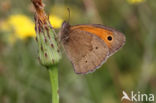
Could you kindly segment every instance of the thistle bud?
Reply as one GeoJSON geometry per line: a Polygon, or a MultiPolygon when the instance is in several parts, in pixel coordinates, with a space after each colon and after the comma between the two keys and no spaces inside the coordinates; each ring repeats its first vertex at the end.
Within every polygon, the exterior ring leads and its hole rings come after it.
{"type": "Polygon", "coordinates": [[[61,54],[58,46],[58,40],[56,34],[49,21],[49,19],[45,12],[44,11],[44,3],[43,5],[42,0],[32,0],[33,3],[36,10],[35,19],[35,26],[36,36],[36,40],[38,44],[39,49],[38,47],[39,56],[38,58],[41,64],[45,66],[51,66],[58,63],[61,58],[61,54]]]}

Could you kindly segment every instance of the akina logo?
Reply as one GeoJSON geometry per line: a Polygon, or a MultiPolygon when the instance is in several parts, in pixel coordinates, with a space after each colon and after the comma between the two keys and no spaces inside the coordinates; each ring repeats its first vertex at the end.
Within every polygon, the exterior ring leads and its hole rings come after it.
{"type": "Polygon", "coordinates": [[[146,101],[153,102],[155,101],[155,95],[151,93],[152,94],[144,94],[139,91],[137,92],[131,91],[130,95],[128,95],[125,91],[121,92],[123,93],[123,98],[122,96],[121,101],[126,100],[130,101],[141,102],[145,101],[148,102],[146,101]]]}

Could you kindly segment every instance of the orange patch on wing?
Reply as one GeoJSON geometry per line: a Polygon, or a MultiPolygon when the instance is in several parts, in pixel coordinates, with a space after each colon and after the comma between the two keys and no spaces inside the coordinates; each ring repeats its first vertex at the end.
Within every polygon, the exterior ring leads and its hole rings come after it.
{"type": "Polygon", "coordinates": [[[107,30],[102,28],[95,27],[90,25],[78,25],[80,26],[75,26],[71,27],[71,31],[75,29],[79,29],[83,31],[86,31],[95,35],[99,37],[103,40],[104,40],[104,41],[109,48],[111,46],[110,41],[107,40],[108,35],[109,36],[112,36],[113,38],[113,34],[112,31],[107,30]]]}

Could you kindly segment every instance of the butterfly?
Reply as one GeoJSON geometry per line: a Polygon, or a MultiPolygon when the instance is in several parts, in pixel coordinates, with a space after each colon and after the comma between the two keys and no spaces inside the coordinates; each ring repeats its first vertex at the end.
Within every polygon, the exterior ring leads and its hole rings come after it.
{"type": "Polygon", "coordinates": [[[122,33],[112,28],[104,26],[100,24],[79,25],[77,25],[71,26],[68,22],[64,21],[60,30],[59,34],[59,38],[64,48],[67,55],[67,56],[73,65],[75,73],[80,74],[87,74],[87,73],[95,71],[96,69],[101,67],[104,62],[106,62],[107,59],[121,48],[125,44],[126,38],[122,33]]]}

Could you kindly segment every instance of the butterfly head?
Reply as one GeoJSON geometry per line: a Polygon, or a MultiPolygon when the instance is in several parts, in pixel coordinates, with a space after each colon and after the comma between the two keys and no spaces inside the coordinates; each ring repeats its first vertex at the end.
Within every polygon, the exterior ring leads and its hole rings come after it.
{"type": "Polygon", "coordinates": [[[67,37],[69,36],[70,24],[68,22],[64,21],[62,24],[59,34],[59,40],[64,42],[67,37]]]}

